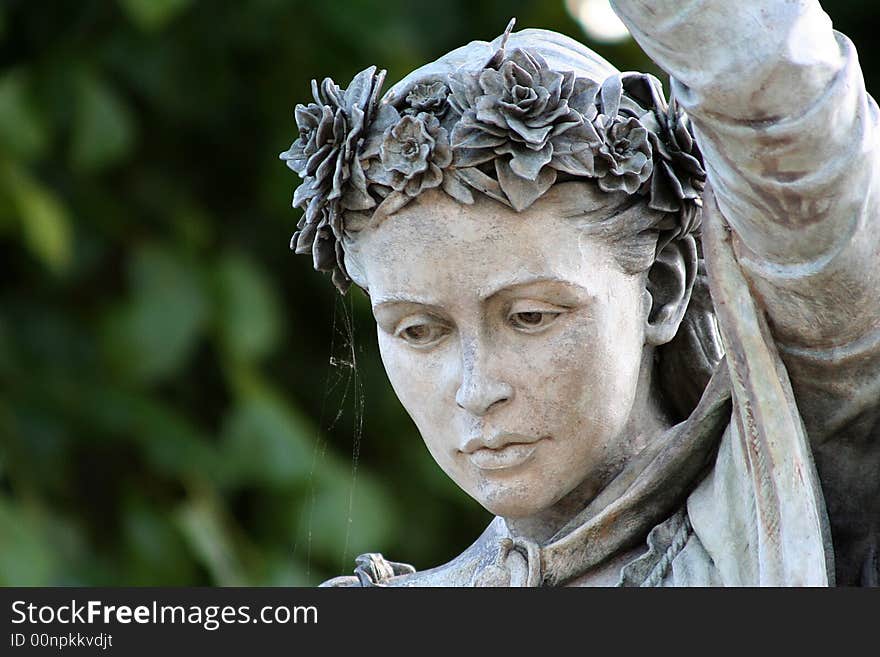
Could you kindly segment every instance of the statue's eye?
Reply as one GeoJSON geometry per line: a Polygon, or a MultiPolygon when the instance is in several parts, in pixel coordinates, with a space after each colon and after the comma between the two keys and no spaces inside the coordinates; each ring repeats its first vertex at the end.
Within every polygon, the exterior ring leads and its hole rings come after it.
{"type": "Polygon", "coordinates": [[[425,347],[430,346],[438,342],[449,333],[449,329],[443,324],[418,318],[414,318],[413,320],[405,323],[400,326],[395,335],[403,340],[412,346],[421,347],[425,347]]]}
{"type": "Polygon", "coordinates": [[[511,326],[520,331],[527,332],[538,332],[547,328],[562,314],[562,310],[548,310],[524,310],[512,312],[508,315],[508,321],[511,326]]]}

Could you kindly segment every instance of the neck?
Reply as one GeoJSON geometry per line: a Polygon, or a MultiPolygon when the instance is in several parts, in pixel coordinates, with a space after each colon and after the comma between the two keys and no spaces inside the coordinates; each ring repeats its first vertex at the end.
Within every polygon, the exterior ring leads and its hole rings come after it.
{"type": "Polygon", "coordinates": [[[599,476],[589,476],[553,505],[531,516],[516,518],[503,518],[512,536],[530,540],[540,545],[545,545],[553,540],[569,521],[586,508],[623,469],[629,461],[654,440],[672,426],[672,422],[660,402],[660,397],[654,389],[652,380],[653,366],[653,350],[645,349],[637,392],[626,424],[621,432],[619,456],[600,472],[599,476]]]}

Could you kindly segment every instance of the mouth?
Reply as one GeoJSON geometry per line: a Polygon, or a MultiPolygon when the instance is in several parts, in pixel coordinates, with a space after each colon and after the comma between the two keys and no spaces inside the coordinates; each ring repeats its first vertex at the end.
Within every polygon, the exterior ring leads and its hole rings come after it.
{"type": "Polygon", "coordinates": [[[535,438],[512,434],[500,434],[489,441],[483,441],[479,439],[472,439],[467,442],[462,451],[474,466],[482,470],[502,470],[516,467],[524,464],[532,458],[543,438],[535,438]]]}

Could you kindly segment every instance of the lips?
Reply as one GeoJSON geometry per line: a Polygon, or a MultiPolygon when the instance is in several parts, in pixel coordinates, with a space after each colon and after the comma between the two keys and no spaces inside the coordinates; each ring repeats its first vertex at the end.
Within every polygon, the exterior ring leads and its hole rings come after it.
{"type": "Polygon", "coordinates": [[[538,447],[538,443],[544,438],[536,438],[512,434],[499,434],[488,441],[484,441],[478,438],[468,440],[462,450],[473,465],[482,470],[502,470],[516,467],[525,463],[531,459],[538,447]]]}

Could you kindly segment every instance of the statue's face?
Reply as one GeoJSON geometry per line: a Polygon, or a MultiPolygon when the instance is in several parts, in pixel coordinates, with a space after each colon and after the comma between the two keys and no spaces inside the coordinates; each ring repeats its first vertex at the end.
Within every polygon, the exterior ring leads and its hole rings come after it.
{"type": "MultiPolygon", "coordinates": [[[[483,197],[467,207],[438,192],[425,193],[398,213],[359,235],[352,258],[362,284],[367,284],[377,324],[381,356],[394,390],[417,426],[433,458],[456,483],[491,512],[509,518],[527,517],[550,507],[576,488],[599,491],[632,453],[625,429],[635,401],[644,349],[646,316],[644,276],[625,273],[615,261],[613,247],[598,238],[590,236],[563,215],[570,203],[554,189],[521,214],[483,197]]],[[[595,212],[608,214],[608,196],[596,191],[595,212]]]]}

